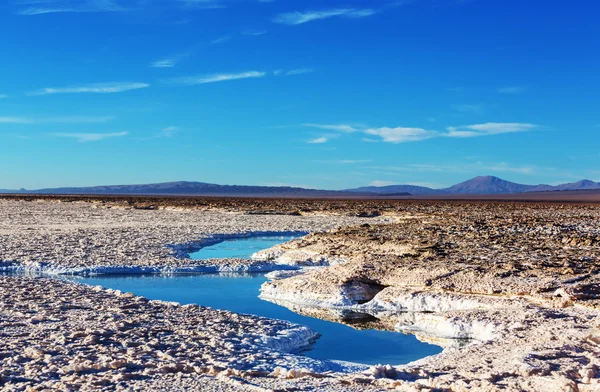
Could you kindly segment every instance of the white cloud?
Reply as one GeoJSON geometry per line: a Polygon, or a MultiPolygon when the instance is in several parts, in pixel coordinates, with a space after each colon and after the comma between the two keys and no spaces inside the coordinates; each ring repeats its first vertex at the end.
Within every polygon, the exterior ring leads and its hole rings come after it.
{"type": "Polygon", "coordinates": [[[44,95],[57,94],[80,93],[116,93],[150,87],[150,85],[146,83],[115,82],[114,82],[109,83],[100,83],[58,88],[44,88],[30,93],[29,95],[44,95]]]}
{"type": "Polygon", "coordinates": [[[286,75],[290,76],[294,75],[298,75],[310,73],[314,72],[314,69],[310,68],[299,68],[301,69],[296,69],[290,70],[286,72],[286,75]]]}
{"type": "Polygon", "coordinates": [[[113,120],[114,116],[95,117],[73,116],[67,117],[42,117],[38,118],[34,117],[0,117],[0,123],[9,124],[66,124],[89,123],[104,123],[113,120]]]}
{"type": "Polygon", "coordinates": [[[154,68],[171,68],[176,66],[180,62],[190,55],[190,51],[186,52],[183,52],[166,57],[153,62],[149,65],[154,68]]]}
{"type": "Polygon", "coordinates": [[[34,123],[32,119],[28,118],[18,117],[0,117],[0,124],[32,124],[34,123]]]}
{"type": "Polygon", "coordinates": [[[0,94],[0,99],[4,99],[8,98],[8,95],[4,94],[0,94]]]}
{"type": "Polygon", "coordinates": [[[446,173],[482,173],[486,172],[505,173],[532,174],[536,172],[536,167],[525,165],[512,165],[506,162],[494,163],[480,161],[475,163],[461,164],[440,165],[434,164],[410,164],[399,166],[375,166],[365,167],[365,169],[384,170],[390,172],[423,172],[446,173]]]}
{"type": "Polygon", "coordinates": [[[211,46],[212,45],[223,43],[229,41],[231,38],[231,36],[222,36],[224,37],[220,37],[211,41],[210,42],[211,46]]]}
{"type": "Polygon", "coordinates": [[[339,164],[343,165],[350,164],[355,164],[372,162],[369,160],[363,160],[343,159],[336,159],[332,160],[319,160],[314,162],[317,162],[322,163],[339,164]]]}
{"type": "Polygon", "coordinates": [[[342,164],[351,164],[366,163],[371,161],[369,160],[337,160],[333,162],[335,163],[342,164]]]}
{"type": "Polygon", "coordinates": [[[327,130],[337,131],[349,133],[356,132],[359,130],[355,127],[350,125],[344,124],[336,124],[332,125],[324,124],[318,124],[306,123],[308,124],[303,124],[304,126],[327,130]]]}
{"type": "Polygon", "coordinates": [[[87,142],[100,141],[104,139],[111,138],[122,137],[128,135],[128,132],[118,132],[114,133],[57,133],[51,134],[56,137],[71,138],[76,140],[79,142],[87,142]]]}
{"type": "Polygon", "coordinates": [[[74,13],[97,12],[112,12],[125,11],[126,9],[117,4],[115,1],[109,0],[89,0],[85,1],[75,0],[22,0],[17,4],[20,6],[24,6],[26,8],[21,8],[18,12],[18,14],[28,16],[56,13],[74,13]]]}
{"type": "Polygon", "coordinates": [[[260,30],[246,29],[248,30],[243,30],[242,33],[243,35],[254,36],[260,36],[265,34],[268,32],[265,30],[260,30]]]}
{"type": "Polygon", "coordinates": [[[400,143],[418,141],[433,138],[438,136],[438,132],[423,129],[421,128],[417,128],[395,127],[397,128],[381,127],[383,128],[369,129],[365,131],[367,134],[381,137],[385,142],[396,143],[400,143]]]}
{"type": "Polygon", "coordinates": [[[163,137],[171,137],[180,130],[180,128],[176,126],[170,126],[161,130],[160,135],[163,137]]]}
{"type": "Polygon", "coordinates": [[[310,144],[322,144],[328,142],[329,140],[327,137],[323,136],[324,137],[320,137],[312,139],[307,142],[310,144]]]}
{"type": "Polygon", "coordinates": [[[508,86],[510,87],[505,87],[497,89],[497,92],[501,94],[521,94],[527,91],[524,87],[514,86],[508,86]]]}
{"type": "MultiPolygon", "coordinates": [[[[497,123],[491,122],[487,123],[470,125],[455,127],[448,127],[446,132],[440,132],[418,128],[413,128],[399,127],[393,128],[385,127],[365,130],[364,133],[381,137],[384,142],[397,143],[411,142],[424,140],[441,137],[464,138],[476,137],[530,131],[539,127],[538,125],[526,123],[497,123]]],[[[372,142],[371,138],[363,141],[372,142]]]]}
{"type": "Polygon", "coordinates": [[[156,68],[170,68],[175,66],[176,64],[176,60],[172,58],[165,58],[165,59],[154,61],[151,65],[151,67],[156,68]]]}
{"type": "Polygon", "coordinates": [[[299,11],[280,14],[273,19],[273,22],[282,24],[293,25],[298,25],[317,20],[325,19],[333,17],[338,17],[355,18],[366,17],[374,14],[378,11],[371,9],[340,8],[338,9],[333,9],[314,11],[299,12],[299,11]]]}
{"type": "Polygon", "coordinates": [[[458,127],[447,127],[448,133],[443,136],[461,138],[484,136],[507,133],[522,132],[533,130],[539,126],[527,123],[495,123],[491,123],[477,124],[458,127]]]}
{"type": "Polygon", "coordinates": [[[194,85],[218,82],[242,79],[253,78],[260,78],[265,76],[267,72],[251,71],[241,73],[233,74],[217,74],[197,76],[186,77],[173,79],[169,80],[170,83],[182,85],[194,85]]]}

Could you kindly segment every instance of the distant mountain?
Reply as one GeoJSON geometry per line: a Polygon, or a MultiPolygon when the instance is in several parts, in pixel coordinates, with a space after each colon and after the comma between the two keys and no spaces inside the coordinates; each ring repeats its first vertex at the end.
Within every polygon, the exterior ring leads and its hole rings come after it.
{"type": "Polygon", "coordinates": [[[210,196],[278,196],[313,197],[357,196],[357,194],[348,192],[325,190],[308,189],[296,187],[278,186],[254,186],[222,185],[199,182],[180,181],[178,182],[159,183],[153,184],[125,185],[119,185],[84,187],[68,187],[43,189],[27,191],[23,190],[22,193],[37,194],[92,194],[115,195],[187,195],[210,196]]]}
{"type": "Polygon", "coordinates": [[[554,186],[550,185],[527,185],[511,182],[492,176],[480,176],[444,189],[434,189],[426,187],[411,185],[369,186],[339,191],[311,189],[297,187],[275,186],[256,186],[222,185],[200,182],[190,182],[184,181],[152,184],[54,188],[34,190],[0,190],[0,193],[46,194],[135,195],[183,195],[206,196],[245,196],[268,197],[338,197],[361,196],[365,197],[388,196],[462,195],[478,195],[504,194],[533,192],[600,190],[600,182],[586,180],[554,186]]]}
{"type": "Polygon", "coordinates": [[[492,176],[480,176],[455,185],[444,190],[451,194],[499,194],[518,193],[525,192],[536,187],[531,185],[525,185],[511,182],[492,176]]]}
{"type": "Polygon", "coordinates": [[[429,188],[427,187],[411,185],[390,185],[388,186],[368,186],[352,189],[346,190],[349,192],[363,192],[379,194],[384,195],[396,195],[404,193],[407,193],[411,195],[424,195],[441,194],[446,193],[442,190],[429,188]]]}
{"type": "Polygon", "coordinates": [[[474,178],[447,188],[441,189],[435,189],[410,185],[369,186],[352,189],[348,189],[349,192],[368,192],[383,195],[391,195],[397,192],[407,192],[415,196],[424,195],[442,195],[447,194],[451,195],[470,194],[504,194],[530,192],[565,191],[590,190],[600,190],[600,182],[596,182],[588,180],[583,180],[573,183],[562,184],[557,186],[545,185],[528,185],[511,182],[492,176],[480,176],[474,178]]]}
{"type": "Polygon", "coordinates": [[[547,185],[539,185],[527,191],[529,192],[538,192],[557,191],[580,190],[596,190],[600,189],[600,182],[596,182],[589,180],[583,180],[576,182],[572,183],[568,183],[555,186],[547,185]]]}

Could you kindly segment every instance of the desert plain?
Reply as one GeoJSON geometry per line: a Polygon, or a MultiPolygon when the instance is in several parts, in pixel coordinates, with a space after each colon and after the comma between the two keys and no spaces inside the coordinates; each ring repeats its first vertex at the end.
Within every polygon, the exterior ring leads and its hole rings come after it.
{"type": "Polygon", "coordinates": [[[440,200],[321,200],[151,197],[14,196],[0,199],[0,289],[0,387],[4,390],[167,390],[284,391],[291,390],[510,391],[599,391],[600,383],[600,205],[585,202],[440,200]],[[302,325],[203,307],[147,299],[128,293],[62,280],[58,276],[127,273],[231,273],[252,271],[268,273],[271,279],[255,294],[305,315],[346,323],[348,311],[371,315],[370,327],[410,334],[443,347],[443,352],[405,365],[387,364],[372,366],[316,360],[297,354],[298,349],[314,342],[319,335],[302,325]],[[191,260],[188,253],[212,241],[255,233],[290,233],[305,233],[301,238],[257,252],[252,260],[234,259],[191,260]]]}

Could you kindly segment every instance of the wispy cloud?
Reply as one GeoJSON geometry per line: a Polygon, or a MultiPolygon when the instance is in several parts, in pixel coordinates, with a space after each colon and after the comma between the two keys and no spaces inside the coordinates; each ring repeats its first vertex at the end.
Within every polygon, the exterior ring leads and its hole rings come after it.
{"type": "Polygon", "coordinates": [[[315,68],[300,68],[296,69],[286,70],[281,69],[277,69],[272,72],[275,76],[285,75],[286,76],[292,76],[305,74],[315,72],[315,68]]]}
{"type": "Polygon", "coordinates": [[[505,87],[497,89],[497,92],[501,94],[521,94],[526,92],[526,90],[524,87],[514,86],[508,86],[510,87],[505,87]]]}
{"type": "Polygon", "coordinates": [[[286,75],[290,76],[294,75],[298,75],[310,73],[314,72],[314,69],[312,68],[299,68],[301,69],[296,69],[290,70],[286,72],[286,75]]]}
{"type": "Polygon", "coordinates": [[[308,140],[307,143],[312,144],[321,144],[326,143],[330,140],[328,139],[330,138],[324,136],[320,137],[308,140]]]}
{"type": "Polygon", "coordinates": [[[331,160],[318,160],[314,162],[322,163],[337,164],[343,165],[356,164],[372,162],[370,160],[366,160],[346,159],[335,159],[331,160]]]}
{"type": "Polygon", "coordinates": [[[76,140],[79,142],[91,142],[105,140],[103,139],[122,137],[128,135],[128,132],[117,132],[115,133],[53,133],[52,136],[66,138],[71,138],[76,140]]]}
{"type": "Polygon", "coordinates": [[[81,93],[98,93],[102,94],[107,93],[116,93],[150,87],[150,85],[146,83],[116,82],[109,83],[100,83],[57,88],[53,87],[45,88],[31,92],[29,95],[45,95],[58,94],[81,93]]]}
{"type": "Polygon", "coordinates": [[[231,38],[231,36],[223,36],[208,42],[212,45],[223,43],[229,41],[231,38]]]}
{"type": "Polygon", "coordinates": [[[345,124],[336,124],[332,125],[324,124],[320,124],[306,123],[308,124],[303,124],[304,126],[326,130],[338,131],[343,132],[350,133],[360,131],[356,127],[351,125],[345,124]]]}
{"type": "Polygon", "coordinates": [[[218,82],[243,79],[254,78],[260,78],[265,76],[267,72],[251,71],[246,72],[238,73],[228,73],[194,76],[178,78],[167,80],[168,83],[180,85],[195,85],[218,82]]]}
{"type": "Polygon", "coordinates": [[[158,131],[153,133],[149,136],[143,137],[136,137],[135,140],[139,140],[144,141],[159,139],[164,138],[170,138],[174,136],[178,133],[180,132],[181,128],[177,126],[170,126],[163,128],[158,131]]]}
{"type": "Polygon", "coordinates": [[[175,54],[152,62],[150,66],[154,68],[171,68],[176,66],[180,62],[190,55],[190,52],[184,52],[175,54]]]}
{"type": "Polygon", "coordinates": [[[175,66],[177,62],[174,58],[166,58],[160,60],[154,61],[151,65],[151,67],[156,68],[170,68],[175,66]]]}
{"type": "Polygon", "coordinates": [[[448,127],[445,132],[440,132],[433,130],[428,130],[421,128],[415,128],[399,127],[393,128],[385,127],[368,129],[364,131],[367,134],[381,137],[382,141],[392,143],[398,143],[413,142],[435,138],[443,137],[460,138],[468,138],[529,131],[533,130],[539,127],[538,125],[526,123],[501,123],[489,122],[491,123],[478,124],[455,127],[448,127]]]}
{"type": "Polygon", "coordinates": [[[247,30],[243,30],[242,33],[243,35],[252,36],[259,36],[264,35],[268,32],[266,30],[262,30],[246,29],[247,30]]]}
{"type": "Polygon", "coordinates": [[[385,127],[381,128],[369,129],[365,131],[367,134],[381,137],[385,142],[396,143],[412,142],[429,139],[439,136],[438,132],[423,129],[421,128],[414,128],[398,127],[394,128],[385,127]]]}
{"type": "Polygon", "coordinates": [[[0,99],[4,99],[8,98],[8,95],[4,94],[0,94],[0,99]]]}
{"type": "Polygon", "coordinates": [[[300,11],[278,14],[273,20],[272,22],[289,25],[298,25],[313,21],[331,18],[334,17],[357,18],[370,16],[378,12],[373,9],[340,8],[335,9],[317,10],[298,12],[300,11]]]}
{"type": "Polygon", "coordinates": [[[29,16],[56,13],[74,13],[97,12],[115,12],[128,10],[121,6],[114,1],[110,0],[88,0],[84,1],[78,0],[22,0],[16,3],[20,7],[17,13],[21,15],[29,16]]]}
{"type": "Polygon", "coordinates": [[[393,172],[421,172],[444,173],[482,173],[486,172],[499,173],[513,173],[529,175],[536,173],[536,167],[529,165],[513,165],[505,162],[495,163],[479,161],[474,163],[441,165],[435,164],[410,164],[398,166],[374,166],[364,167],[364,169],[381,170],[386,171],[388,175],[393,175],[393,172]]]}
{"type": "Polygon", "coordinates": [[[160,136],[165,137],[172,137],[175,133],[179,132],[180,128],[176,126],[170,126],[165,128],[160,131],[160,136]]]}
{"type": "Polygon", "coordinates": [[[538,127],[538,125],[526,123],[487,123],[483,124],[480,124],[457,127],[447,127],[448,133],[443,136],[461,138],[484,136],[500,134],[506,133],[523,132],[532,130],[538,127]]]}
{"type": "Polygon", "coordinates": [[[67,124],[90,123],[104,123],[113,120],[114,116],[93,117],[77,116],[67,116],[63,117],[0,117],[0,124],[67,124]]]}
{"type": "Polygon", "coordinates": [[[18,117],[0,117],[0,124],[32,124],[34,123],[32,119],[28,118],[18,117]]]}

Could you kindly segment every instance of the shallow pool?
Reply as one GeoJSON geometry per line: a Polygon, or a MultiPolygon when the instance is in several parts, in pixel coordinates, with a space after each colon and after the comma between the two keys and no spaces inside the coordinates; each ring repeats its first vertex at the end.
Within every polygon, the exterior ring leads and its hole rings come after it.
{"type": "Polygon", "coordinates": [[[370,364],[401,364],[442,352],[440,347],[420,342],[413,336],[400,333],[374,330],[358,330],[340,323],[326,321],[297,314],[284,307],[262,300],[258,297],[260,285],[267,280],[264,276],[256,274],[238,276],[204,275],[177,275],[173,276],[155,275],[131,276],[106,276],[77,279],[83,283],[97,285],[134,293],[148,298],[179,302],[183,304],[193,303],[214,308],[284,320],[307,326],[318,332],[322,335],[311,350],[302,354],[317,359],[335,359],[370,364]]]}
{"type": "Polygon", "coordinates": [[[228,239],[202,248],[199,250],[190,254],[190,259],[198,260],[216,258],[250,258],[252,254],[258,251],[269,248],[275,245],[286,242],[299,237],[299,235],[287,234],[289,235],[261,235],[244,237],[228,239]]]}
{"type": "MultiPolygon", "coordinates": [[[[420,342],[413,336],[395,332],[372,330],[359,330],[343,324],[300,315],[286,308],[258,298],[260,286],[267,280],[262,274],[238,275],[135,275],[119,276],[109,275],[85,278],[76,278],[79,282],[126,291],[152,299],[179,302],[183,304],[193,303],[214,308],[284,320],[307,326],[321,334],[321,336],[311,350],[302,354],[317,359],[331,359],[370,364],[401,364],[442,352],[440,347],[420,342]]],[[[195,259],[235,257],[248,257],[254,252],[294,238],[292,235],[233,239],[210,245],[191,255],[195,259]]]]}

